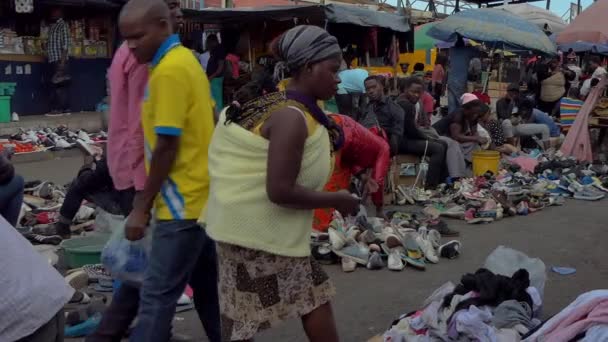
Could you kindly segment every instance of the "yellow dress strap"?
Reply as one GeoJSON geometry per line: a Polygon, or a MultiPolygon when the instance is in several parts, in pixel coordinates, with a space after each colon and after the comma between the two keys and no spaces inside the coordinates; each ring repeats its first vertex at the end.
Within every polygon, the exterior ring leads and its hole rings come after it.
{"type": "MultiPolygon", "coordinates": [[[[298,112],[302,115],[305,120],[308,132],[308,136],[311,136],[316,130],[319,124],[315,119],[309,112],[305,111],[298,107],[291,105],[287,107],[298,112]]],[[[261,136],[261,129],[267,118],[261,121],[252,131],[255,134],[261,136]]]]}

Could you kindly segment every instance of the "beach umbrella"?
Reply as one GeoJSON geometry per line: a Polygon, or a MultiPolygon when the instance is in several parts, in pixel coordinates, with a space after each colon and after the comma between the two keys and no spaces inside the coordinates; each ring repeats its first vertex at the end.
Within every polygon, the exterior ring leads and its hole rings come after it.
{"type": "Polygon", "coordinates": [[[608,0],[598,0],[577,16],[572,23],[565,28],[561,33],[559,33],[556,40],[558,44],[574,43],[579,41],[581,42],[605,44],[608,43],[608,25],[606,25],[605,21],[608,17],[608,0]]]}
{"type": "Polygon", "coordinates": [[[428,30],[436,24],[435,22],[425,24],[415,27],[414,38],[414,50],[427,50],[435,48],[435,43],[436,45],[437,40],[427,35],[428,30]]]}
{"type": "Polygon", "coordinates": [[[500,9],[490,8],[468,9],[452,15],[428,29],[427,34],[436,39],[455,43],[459,35],[485,44],[490,47],[516,50],[527,49],[551,55],[556,53],[556,46],[543,31],[537,26],[516,15],[500,9]]]}

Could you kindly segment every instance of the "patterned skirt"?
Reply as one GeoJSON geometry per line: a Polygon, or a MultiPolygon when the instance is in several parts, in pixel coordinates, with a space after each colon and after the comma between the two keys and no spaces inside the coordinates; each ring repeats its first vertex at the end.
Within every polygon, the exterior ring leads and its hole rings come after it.
{"type": "Polygon", "coordinates": [[[224,243],[217,243],[217,249],[219,264],[219,283],[220,305],[222,317],[222,335],[224,340],[229,341],[251,339],[258,332],[269,328],[288,319],[305,315],[331,300],[335,293],[335,289],[323,269],[310,257],[301,258],[281,256],[224,243]]]}

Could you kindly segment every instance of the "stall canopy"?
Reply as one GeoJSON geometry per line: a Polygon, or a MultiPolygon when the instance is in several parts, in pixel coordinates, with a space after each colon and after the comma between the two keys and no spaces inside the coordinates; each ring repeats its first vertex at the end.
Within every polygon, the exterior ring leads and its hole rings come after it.
{"type": "Polygon", "coordinates": [[[540,27],[542,30],[554,33],[561,32],[567,25],[567,23],[551,11],[525,3],[519,4],[511,4],[498,7],[499,8],[509,12],[515,14],[540,27]]]}
{"type": "Polygon", "coordinates": [[[558,44],[574,43],[579,41],[591,43],[597,43],[604,44],[608,43],[608,25],[606,25],[606,19],[608,16],[608,0],[601,0],[594,3],[575,18],[576,19],[560,33],[558,35],[556,40],[558,44]]]}
{"type": "Polygon", "coordinates": [[[357,7],[331,4],[326,6],[318,5],[286,6],[270,6],[250,8],[251,7],[235,8],[208,8],[198,11],[186,10],[185,12],[189,17],[208,24],[241,25],[245,22],[261,22],[269,20],[278,21],[282,21],[293,20],[293,18],[305,18],[312,21],[319,20],[326,20],[330,23],[350,24],[367,27],[380,27],[390,29],[397,32],[410,32],[409,21],[407,17],[385,12],[374,11],[357,7]]]}

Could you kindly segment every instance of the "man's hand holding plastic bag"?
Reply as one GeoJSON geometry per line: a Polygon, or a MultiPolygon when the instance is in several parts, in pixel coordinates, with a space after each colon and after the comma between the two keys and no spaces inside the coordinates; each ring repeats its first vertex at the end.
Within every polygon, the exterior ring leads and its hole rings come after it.
{"type": "Polygon", "coordinates": [[[142,283],[145,269],[147,266],[151,240],[151,235],[149,229],[146,236],[136,241],[129,241],[125,236],[125,220],[114,232],[102,251],[101,260],[104,265],[114,278],[138,286],[142,283]]]}

